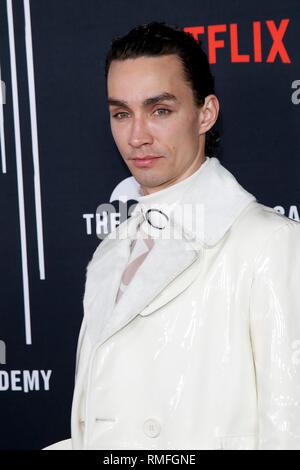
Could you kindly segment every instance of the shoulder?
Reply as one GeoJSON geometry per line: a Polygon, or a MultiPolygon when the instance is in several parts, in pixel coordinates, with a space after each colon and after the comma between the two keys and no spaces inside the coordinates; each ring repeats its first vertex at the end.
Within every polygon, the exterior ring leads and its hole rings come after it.
{"type": "Polygon", "coordinates": [[[266,248],[272,249],[277,249],[281,243],[283,247],[291,242],[294,245],[300,244],[300,223],[285,216],[279,213],[272,208],[254,201],[244,210],[233,225],[231,233],[234,240],[254,258],[266,248]]]}
{"type": "Polygon", "coordinates": [[[300,228],[300,223],[281,214],[272,208],[254,201],[243,211],[236,222],[236,228],[239,230],[247,233],[262,240],[267,238],[278,230],[284,227],[299,230],[300,228]]]}

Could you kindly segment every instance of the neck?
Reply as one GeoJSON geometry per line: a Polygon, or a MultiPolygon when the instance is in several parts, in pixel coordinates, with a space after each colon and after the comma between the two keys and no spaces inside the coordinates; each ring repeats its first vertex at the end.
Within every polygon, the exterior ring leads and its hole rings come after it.
{"type": "Polygon", "coordinates": [[[178,176],[154,188],[145,187],[141,186],[141,191],[144,196],[152,194],[165,189],[178,183],[184,180],[190,176],[198,170],[205,161],[205,157],[203,154],[203,157],[199,160],[200,159],[195,160],[191,166],[186,170],[178,176]]]}
{"type": "Polygon", "coordinates": [[[195,171],[184,178],[178,179],[173,185],[166,186],[162,189],[158,191],[146,194],[142,194],[141,187],[139,191],[141,196],[138,199],[139,202],[145,204],[167,203],[169,204],[181,198],[182,195],[191,184],[198,178],[198,173],[202,172],[202,168],[206,165],[209,159],[207,156],[204,161],[195,171]]]}

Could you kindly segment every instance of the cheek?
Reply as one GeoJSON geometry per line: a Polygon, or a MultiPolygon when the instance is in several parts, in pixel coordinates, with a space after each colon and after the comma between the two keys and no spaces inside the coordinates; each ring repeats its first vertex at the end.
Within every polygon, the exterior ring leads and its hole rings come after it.
{"type": "Polygon", "coordinates": [[[197,145],[198,139],[198,132],[197,123],[194,119],[190,119],[187,118],[183,119],[179,119],[175,121],[171,122],[166,122],[160,125],[153,128],[153,133],[157,139],[159,143],[171,150],[173,154],[181,149],[191,148],[197,145]]]}
{"type": "Polygon", "coordinates": [[[178,135],[180,136],[179,143],[179,144],[182,149],[188,149],[192,151],[198,146],[199,142],[199,136],[198,123],[196,119],[194,118],[190,118],[181,122],[181,126],[178,130],[178,135]]]}
{"type": "Polygon", "coordinates": [[[169,147],[175,147],[181,142],[182,128],[183,124],[181,120],[176,120],[172,121],[170,120],[154,124],[151,128],[151,132],[154,138],[160,143],[165,145],[169,147]]]}
{"type": "Polygon", "coordinates": [[[123,147],[126,141],[126,135],[123,128],[121,126],[117,126],[112,123],[111,124],[111,129],[112,135],[116,144],[118,148],[123,147]]]}

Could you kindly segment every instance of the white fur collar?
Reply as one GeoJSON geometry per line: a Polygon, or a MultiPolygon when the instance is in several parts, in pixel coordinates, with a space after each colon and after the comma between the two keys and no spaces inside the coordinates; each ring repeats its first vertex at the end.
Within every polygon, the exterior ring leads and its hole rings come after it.
{"type": "MultiPolygon", "coordinates": [[[[131,214],[132,222],[130,223],[133,235],[137,221],[143,219],[147,209],[152,208],[161,209],[169,216],[171,223],[181,227],[185,237],[203,246],[212,246],[218,243],[244,209],[252,202],[256,200],[254,196],[248,192],[240,185],[232,174],[223,166],[217,158],[207,156],[204,164],[188,179],[190,184],[183,184],[184,180],[170,190],[162,190],[162,199],[159,193],[154,193],[154,198],[150,196],[141,197],[138,203],[131,214]],[[178,199],[174,190],[178,186],[178,199]]],[[[124,223],[124,230],[128,229],[126,221],[118,227],[121,232],[124,223]]],[[[152,234],[156,235],[154,230],[152,234]]]]}

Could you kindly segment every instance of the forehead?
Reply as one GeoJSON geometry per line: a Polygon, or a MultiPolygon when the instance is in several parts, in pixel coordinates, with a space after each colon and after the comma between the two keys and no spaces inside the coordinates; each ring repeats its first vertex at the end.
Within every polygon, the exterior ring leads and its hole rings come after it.
{"type": "Polygon", "coordinates": [[[141,100],[150,95],[154,95],[163,91],[171,93],[177,96],[186,93],[191,93],[191,89],[185,78],[182,65],[178,56],[172,54],[158,57],[140,57],[135,59],[117,60],[112,61],[109,70],[107,84],[108,92],[108,96],[129,101],[141,100]]]}

